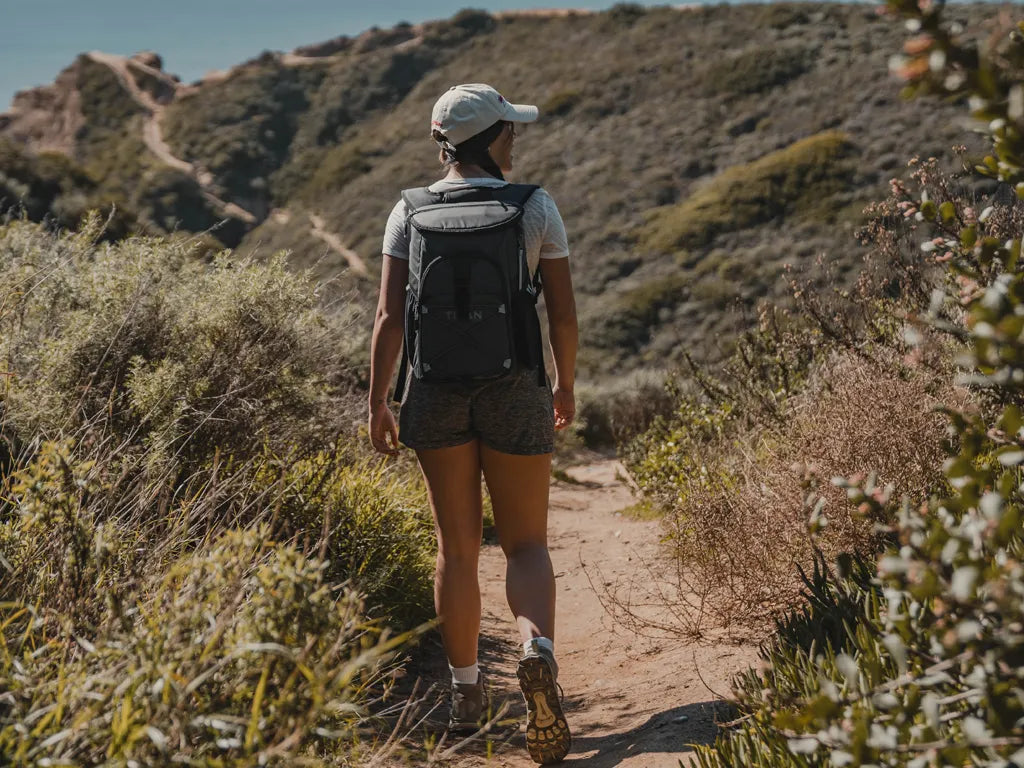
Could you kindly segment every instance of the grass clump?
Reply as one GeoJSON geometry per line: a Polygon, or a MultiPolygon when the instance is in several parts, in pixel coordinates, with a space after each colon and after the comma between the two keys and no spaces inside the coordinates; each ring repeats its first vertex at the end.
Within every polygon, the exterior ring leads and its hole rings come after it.
{"type": "Polygon", "coordinates": [[[828,210],[828,198],[846,188],[854,172],[855,147],[847,136],[840,132],[829,131],[806,138],[752,162],[732,167],[713,179],[680,204],[652,211],[648,221],[639,231],[639,242],[645,249],[668,252],[706,246],[719,234],[738,230],[791,215],[809,215],[828,210]]]}
{"type": "Polygon", "coordinates": [[[639,350],[649,340],[652,327],[658,324],[661,311],[673,308],[688,296],[691,286],[690,276],[683,274],[673,274],[664,278],[654,279],[624,293],[586,324],[588,343],[599,348],[617,350],[639,350]]]}
{"type": "Polygon", "coordinates": [[[402,474],[386,470],[382,465],[362,460],[354,462],[343,454],[322,452],[291,464],[281,473],[264,470],[257,484],[269,483],[282,489],[276,497],[277,515],[288,530],[318,537],[318,553],[327,560],[326,575],[335,580],[354,579],[363,593],[369,614],[385,616],[402,626],[410,626],[432,618],[432,595],[434,532],[423,487],[402,474]]]}
{"type": "Polygon", "coordinates": [[[138,602],[115,615],[91,640],[71,632],[52,634],[31,610],[5,604],[0,615],[5,652],[0,658],[0,685],[6,693],[0,711],[0,755],[5,765],[22,766],[113,763],[152,765],[184,763],[222,766],[319,764],[326,748],[339,755],[353,752],[352,739],[369,700],[382,694],[384,665],[403,637],[389,639],[363,617],[358,597],[324,579],[324,564],[290,546],[272,543],[266,529],[226,532],[201,551],[182,557],[165,572],[149,580],[138,602]]]}
{"type": "MultiPolygon", "coordinates": [[[[746,49],[735,55],[716,57],[703,73],[701,87],[703,95],[711,97],[726,94],[759,94],[769,89],[781,86],[795,79],[809,70],[815,61],[816,51],[800,46],[777,46],[757,46],[746,49]]],[[[768,24],[779,23],[774,19],[770,19],[768,24]]]]}

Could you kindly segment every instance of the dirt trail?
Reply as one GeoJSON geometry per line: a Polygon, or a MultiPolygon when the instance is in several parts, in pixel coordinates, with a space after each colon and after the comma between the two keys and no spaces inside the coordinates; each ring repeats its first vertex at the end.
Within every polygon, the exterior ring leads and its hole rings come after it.
{"type": "Polygon", "coordinates": [[[337,235],[325,229],[325,223],[319,215],[310,213],[309,218],[311,225],[311,234],[322,241],[346,259],[347,263],[354,273],[362,277],[368,277],[368,271],[364,260],[354,251],[346,246],[337,235]]]}
{"type": "MultiPolygon", "coordinates": [[[[634,502],[616,461],[602,461],[568,470],[575,483],[554,482],[551,492],[549,535],[558,589],[556,653],[560,664],[560,681],[566,693],[566,713],[574,734],[573,749],[564,764],[603,768],[676,768],[692,756],[691,743],[709,743],[715,737],[715,697],[708,688],[728,696],[732,676],[756,661],[756,649],[748,646],[696,644],[680,640],[653,640],[641,637],[613,622],[602,606],[594,585],[630,580],[657,552],[660,530],[657,521],[636,521],[619,513],[634,502]]],[[[504,598],[504,558],[498,546],[484,546],[480,567],[484,611],[480,663],[488,672],[492,701],[507,699],[513,703],[512,714],[521,718],[523,707],[513,673],[519,652],[517,635],[504,598]]],[[[532,766],[519,731],[490,758],[464,753],[456,763],[461,768],[486,765],[519,768],[532,766]]]]}
{"type": "MultiPolygon", "coordinates": [[[[160,122],[164,106],[139,86],[129,69],[128,60],[123,57],[92,50],[88,55],[94,61],[110,68],[123,88],[146,114],[143,125],[143,140],[147,148],[163,163],[196,180],[205,199],[226,215],[253,224],[257,222],[254,215],[234,203],[224,201],[209,189],[212,179],[209,173],[201,171],[191,163],[176,156],[163,137],[160,122]]],[[[162,71],[133,60],[130,65],[161,81],[173,90],[178,90],[178,83],[162,71]]]]}

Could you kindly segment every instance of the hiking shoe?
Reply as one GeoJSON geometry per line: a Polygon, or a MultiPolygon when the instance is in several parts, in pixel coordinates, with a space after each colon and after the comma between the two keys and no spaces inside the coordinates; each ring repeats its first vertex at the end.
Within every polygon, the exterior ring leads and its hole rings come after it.
{"type": "Polygon", "coordinates": [[[464,683],[452,682],[452,694],[449,724],[449,730],[456,731],[475,731],[480,727],[486,707],[486,694],[483,682],[483,675],[480,674],[476,683],[464,683]]]}
{"type": "Polygon", "coordinates": [[[556,683],[557,667],[552,654],[542,648],[531,648],[518,664],[517,675],[527,706],[526,744],[531,758],[537,763],[544,765],[560,762],[568,754],[571,744],[571,735],[561,707],[560,690],[556,683]]]}

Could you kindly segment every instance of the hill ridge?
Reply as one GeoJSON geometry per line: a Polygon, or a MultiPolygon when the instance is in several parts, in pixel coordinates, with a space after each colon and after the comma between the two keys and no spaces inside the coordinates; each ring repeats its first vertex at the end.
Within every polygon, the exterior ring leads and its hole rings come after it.
{"type": "MultiPolygon", "coordinates": [[[[424,183],[439,173],[426,125],[432,100],[452,82],[491,81],[512,99],[539,104],[543,118],[518,140],[516,177],[542,183],[557,200],[581,265],[575,275],[586,333],[580,361],[584,371],[673,366],[685,345],[698,357],[716,358],[760,299],[784,301],[789,287],[784,265],[802,269],[828,253],[840,275],[853,273],[861,257],[854,235],[865,202],[883,195],[888,177],[906,172],[900,146],[918,146],[935,155],[965,140],[956,106],[933,103],[906,108],[888,72],[887,59],[902,47],[903,29],[878,17],[874,6],[815,3],[644,8],[622,4],[608,11],[462,12],[446,20],[378,29],[297,48],[289,53],[268,52],[197,83],[183,84],[151,63],[128,64],[133,58],[82,55],[49,86],[20,94],[16,111],[0,116],[0,139],[31,155],[59,150],[80,166],[104,194],[158,230],[208,231],[227,246],[270,253],[287,249],[296,267],[314,266],[370,309],[373,298],[364,278],[379,271],[382,224],[401,188],[424,183]],[[787,207],[737,195],[730,168],[775,174],[763,188],[791,184],[787,207]],[[714,216],[714,227],[698,237],[676,239],[647,236],[674,212],[714,216]],[[810,149],[836,131],[849,142],[834,177],[823,178],[810,149]],[[796,165],[789,171],[754,162],[769,157],[796,165]],[[324,233],[345,233],[335,244],[324,257],[324,233]],[[699,194],[700,207],[682,205],[699,194]],[[128,86],[118,80],[131,67],[128,86]]],[[[979,28],[997,12],[997,5],[969,4],[951,10],[979,28]]]]}

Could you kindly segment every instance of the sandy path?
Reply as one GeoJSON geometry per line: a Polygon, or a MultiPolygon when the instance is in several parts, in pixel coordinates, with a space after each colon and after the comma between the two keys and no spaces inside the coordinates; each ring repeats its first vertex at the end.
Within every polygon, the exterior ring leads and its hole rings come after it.
{"type": "MultiPolygon", "coordinates": [[[[572,752],[564,763],[599,768],[675,768],[693,755],[689,743],[709,743],[715,736],[715,697],[707,688],[728,695],[732,676],[756,661],[756,648],[646,639],[612,622],[590,582],[612,583],[633,578],[643,564],[655,558],[660,531],[658,523],[633,520],[618,513],[635,501],[618,475],[619,462],[603,461],[569,470],[569,475],[580,483],[554,482],[551,490],[550,547],[558,588],[556,653],[560,664],[560,681],[566,692],[566,713],[575,737],[572,752]]],[[[480,663],[488,672],[492,701],[510,700],[513,716],[521,719],[524,708],[513,674],[519,651],[516,632],[504,598],[504,558],[498,546],[484,546],[480,568],[484,610],[480,663]]],[[[534,765],[526,754],[522,734],[515,731],[507,741],[496,745],[494,756],[487,760],[482,749],[465,749],[454,762],[459,768],[485,765],[518,768],[534,765]]]]}
{"type": "Polygon", "coordinates": [[[344,245],[338,236],[325,228],[325,223],[319,215],[309,213],[309,219],[312,227],[311,234],[326,244],[344,258],[353,272],[362,277],[368,277],[368,272],[365,262],[356,252],[344,245]]]}

